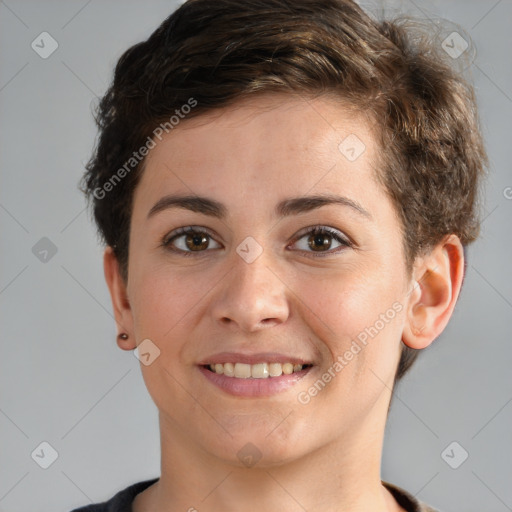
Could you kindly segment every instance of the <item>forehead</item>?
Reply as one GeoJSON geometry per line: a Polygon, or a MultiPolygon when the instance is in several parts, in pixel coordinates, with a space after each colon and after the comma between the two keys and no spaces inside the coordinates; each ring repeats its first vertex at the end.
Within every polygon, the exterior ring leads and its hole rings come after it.
{"type": "Polygon", "coordinates": [[[230,193],[234,203],[248,198],[265,200],[269,195],[285,196],[336,191],[361,196],[368,194],[369,188],[377,186],[374,169],[378,151],[370,122],[360,113],[329,97],[310,99],[281,94],[277,95],[265,95],[240,101],[230,107],[216,110],[182,121],[158,142],[146,158],[144,174],[140,183],[140,196],[154,198],[162,194],[177,191],[214,196],[221,191],[230,193]]]}

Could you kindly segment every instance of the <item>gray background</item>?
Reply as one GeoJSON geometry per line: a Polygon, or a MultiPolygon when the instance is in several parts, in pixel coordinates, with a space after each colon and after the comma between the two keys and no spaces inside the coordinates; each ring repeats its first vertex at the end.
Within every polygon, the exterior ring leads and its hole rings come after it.
{"type": "MultiPolygon", "coordinates": [[[[157,411],[145,387],[136,357],[117,348],[109,298],[102,271],[102,252],[77,185],[96,135],[91,108],[109,84],[113,65],[124,49],[148,36],[178,3],[170,1],[46,1],[0,0],[0,173],[1,272],[0,277],[1,350],[0,367],[0,511],[61,511],[110,498],[115,492],[135,482],[159,476],[159,443],[157,411]],[[42,31],[48,31],[60,46],[51,56],[43,60],[30,46],[42,31]],[[30,456],[44,440],[58,451],[58,459],[45,471],[30,456]],[[36,257],[32,249],[43,236],[51,240],[58,252],[36,257]]],[[[452,320],[445,332],[418,360],[415,367],[396,390],[387,427],[381,477],[402,487],[445,512],[497,512],[512,510],[512,383],[510,377],[512,342],[510,320],[512,316],[511,241],[512,185],[512,145],[510,124],[512,117],[512,0],[374,2],[361,4],[374,12],[406,12],[425,19],[442,17],[462,26],[472,41],[467,56],[477,49],[476,58],[469,68],[476,87],[491,165],[485,198],[482,237],[470,248],[468,270],[461,297],[452,320]],[[458,460],[464,448],[470,456],[458,469],[452,469],[440,455],[453,440],[463,447],[454,449],[452,460],[458,460]]]]}

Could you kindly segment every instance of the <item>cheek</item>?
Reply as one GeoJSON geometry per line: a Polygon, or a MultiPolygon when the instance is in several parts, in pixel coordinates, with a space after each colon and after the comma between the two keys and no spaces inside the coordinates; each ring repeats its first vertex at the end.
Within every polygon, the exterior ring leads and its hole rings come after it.
{"type": "MultiPolygon", "coordinates": [[[[391,268],[382,272],[381,267],[374,272],[369,268],[352,268],[336,273],[331,273],[330,277],[319,281],[313,278],[306,278],[302,277],[295,283],[298,296],[302,297],[314,313],[318,323],[324,323],[324,330],[332,336],[336,335],[342,344],[348,339],[355,339],[361,331],[372,325],[387,313],[386,320],[392,320],[396,315],[398,307],[393,308],[393,304],[403,299],[402,294],[403,286],[400,275],[391,268]]],[[[386,325],[393,323],[386,321],[386,325]]]]}
{"type": "MultiPolygon", "coordinates": [[[[404,310],[400,293],[402,284],[399,275],[391,270],[387,273],[379,271],[372,272],[367,267],[364,272],[354,269],[325,281],[312,295],[309,291],[310,300],[306,301],[313,313],[308,316],[307,322],[314,335],[329,351],[328,359],[318,373],[315,382],[301,388],[298,399],[301,404],[308,404],[306,410],[313,416],[320,416],[327,409],[334,425],[349,425],[358,423],[379,400],[386,398],[392,385],[398,359],[404,310]]],[[[306,297],[309,282],[302,281],[301,296],[306,297]]],[[[336,426],[333,430],[333,436],[340,429],[336,426]]]]}
{"type": "MultiPolygon", "coordinates": [[[[184,380],[182,372],[181,355],[188,341],[187,335],[190,331],[190,318],[202,295],[199,287],[191,286],[190,280],[178,275],[171,275],[160,268],[140,265],[145,270],[134,277],[134,288],[137,292],[131,305],[134,322],[134,333],[138,343],[148,338],[159,348],[159,356],[149,365],[141,365],[141,370],[147,389],[160,411],[180,411],[182,415],[192,414],[193,403],[181,384],[184,380]]],[[[169,417],[174,417],[172,412],[169,417]]]]}
{"type": "Polygon", "coordinates": [[[372,370],[386,382],[393,376],[399,352],[401,335],[404,321],[403,291],[404,279],[399,268],[382,264],[355,267],[339,272],[320,282],[304,277],[296,281],[297,295],[304,298],[310,312],[306,320],[316,339],[323,343],[329,352],[329,360],[335,361],[343,357],[343,376],[340,380],[347,386],[347,379],[373,379],[378,381],[375,376],[369,377],[372,370]]]}
{"type": "Polygon", "coordinates": [[[136,339],[151,338],[160,346],[168,345],[165,340],[171,338],[175,330],[179,329],[180,324],[187,321],[187,315],[191,313],[199,300],[200,289],[182,276],[174,275],[170,278],[169,272],[164,272],[160,269],[151,269],[147,267],[134,280],[135,297],[131,304],[134,321],[134,326],[136,339]]]}

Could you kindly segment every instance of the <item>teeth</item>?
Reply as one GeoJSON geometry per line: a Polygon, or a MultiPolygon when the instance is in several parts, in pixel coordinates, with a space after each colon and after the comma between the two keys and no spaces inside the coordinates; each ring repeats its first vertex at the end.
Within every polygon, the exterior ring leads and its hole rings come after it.
{"type": "Polygon", "coordinates": [[[251,377],[254,378],[268,378],[269,376],[268,364],[266,363],[260,363],[251,366],[251,377]]]}
{"type": "Polygon", "coordinates": [[[223,366],[224,371],[224,375],[228,376],[229,377],[234,377],[234,365],[231,363],[225,363],[223,366]]]}
{"type": "Polygon", "coordinates": [[[223,374],[228,377],[243,378],[251,378],[264,379],[270,377],[278,377],[283,374],[288,375],[303,370],[303,364],[295,364],[287,362],[283,364],[279,363],[260,363],[252,365],[243,363],[223,363],[209,364],[209,369],[217,374],[223,374]]]}
{"type": "Polygon", "coordinates": [[[282,365],[279,363],[270,363],[269,368],[269,373],[271,377],[277,377],[281,375],[283,371],[282,369],[282,365]]]}
{"type": "Polygon", "coordinates": [[[234,376],[238,378],[247,378],[251,377],[251,365],[242,363],[235,363],[234,370],[234,376]]]}
{"type": "Polygon", "coordinates": [[[282,365],[282,369],[284,374],[288,375],[292,373],[293,373],[293,364],[291,363],[286,363],[282,365]]]}

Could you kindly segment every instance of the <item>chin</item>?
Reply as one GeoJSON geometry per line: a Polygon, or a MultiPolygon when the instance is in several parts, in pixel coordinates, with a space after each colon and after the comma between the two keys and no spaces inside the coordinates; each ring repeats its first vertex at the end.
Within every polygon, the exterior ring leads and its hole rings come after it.
{"type": "Polygon", "coordinates": [[[202,436],[202,443],[205,449],[213,455],[231,465],[250,468],[254,467],[261,468],[269,468],[291,462],[307,453],[306,437],[302,434],[293,437],[289,432],[280,431],[276,427],[280,422],[274,422],[272,428],[267,428],[267,422],[262,429],[263,421],[258,425],[244,425],[238,417],[238,427],[228,430],[231,436],[226,433],[219,438],[205,444],[206,438],[202,436]]]}

